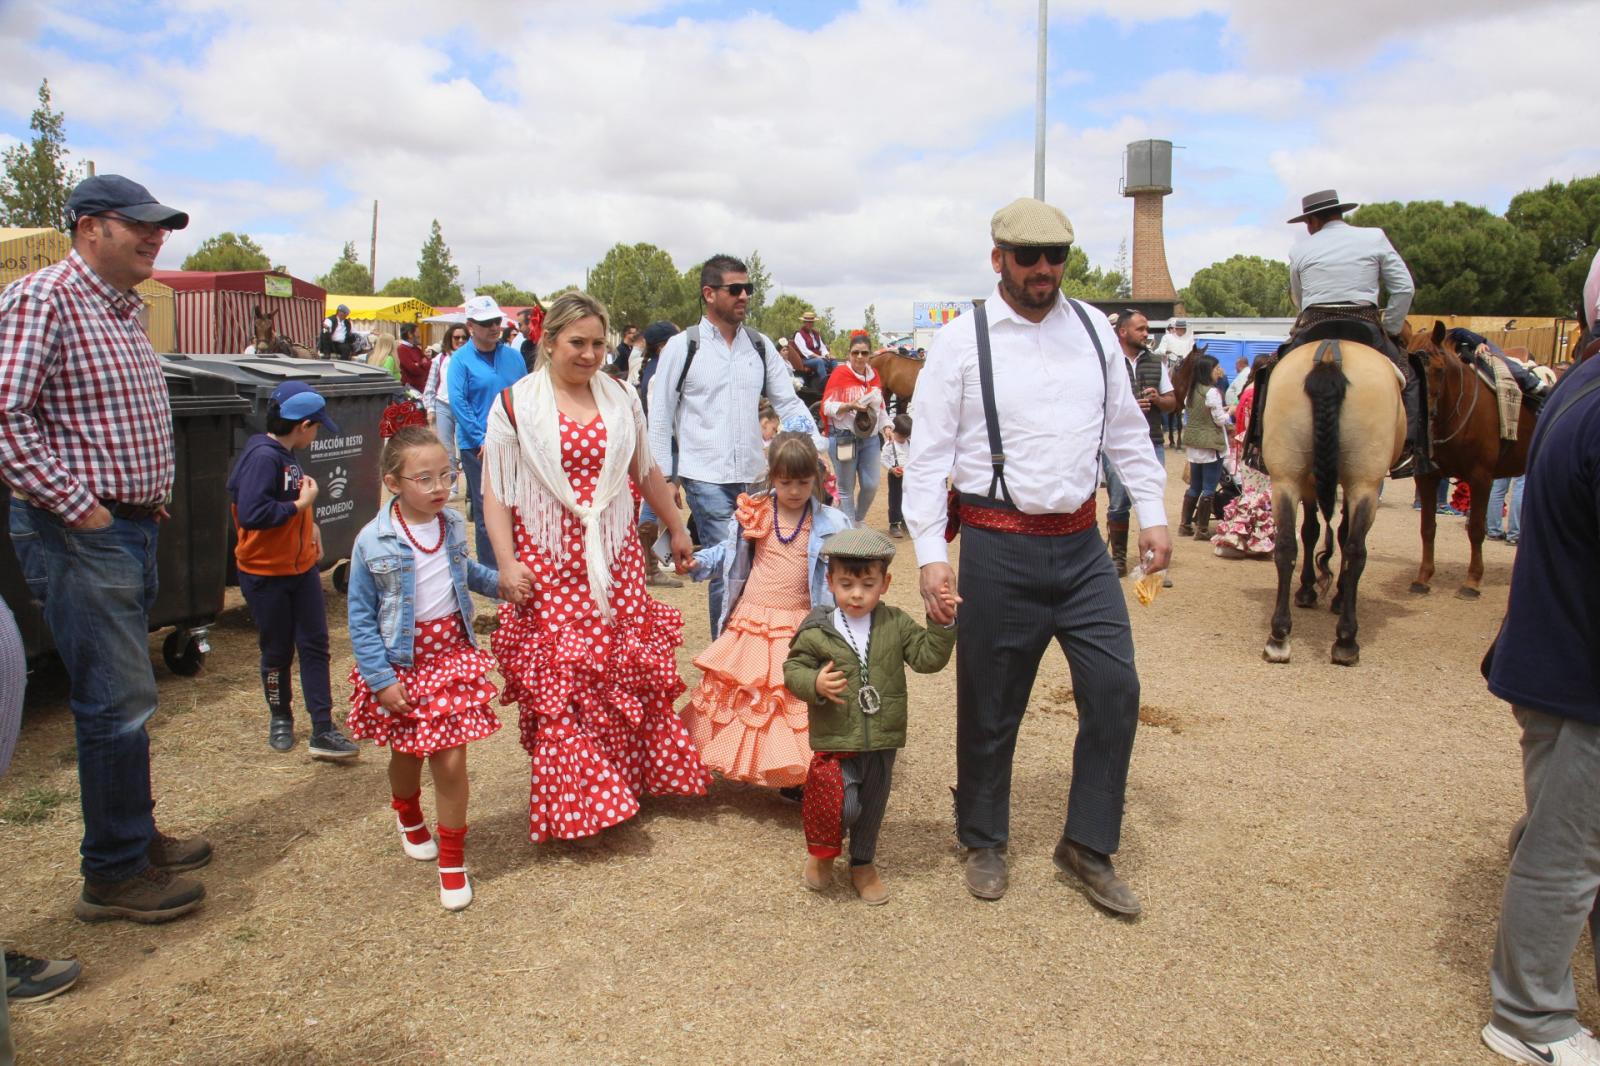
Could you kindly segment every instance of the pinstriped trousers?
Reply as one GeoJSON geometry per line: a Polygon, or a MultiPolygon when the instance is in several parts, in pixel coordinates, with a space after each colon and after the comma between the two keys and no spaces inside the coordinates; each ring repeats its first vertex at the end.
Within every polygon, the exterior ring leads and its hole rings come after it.
{"type": "Polygon", "coordinates": [[[1064,836],[1106,855],[1118,851],[1128,770],[1137,726],[1140,691],[1129,618],[1114,566],[1096,528],[1061,536],[1033,536],[963,526],[959,578],[961,636],[957,643],[957,836],[963,847],[994,848],[1008,841],[1012,766],[1017,736],[1041,659],[1052,639],[1061,646],[1069,663],[1079,724],[1075,746],[1064,836]]]}

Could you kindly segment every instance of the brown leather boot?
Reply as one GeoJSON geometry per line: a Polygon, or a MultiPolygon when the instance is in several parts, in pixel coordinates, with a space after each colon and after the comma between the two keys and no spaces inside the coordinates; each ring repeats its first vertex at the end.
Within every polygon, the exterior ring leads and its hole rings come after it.
{"type": "Polygon", "coordinates": [[[1127,562],[1127,551],[1129,532],[1129,523],[1123,522],[1108,522],[1108,542],[1110,554],[1118,577],[1125,577],[1128,571],[1127,562]]]}
{"type": "Polygon", "coordinates": [[[74,908],[75,917],[87,922],[121,918],[145,924],[161,923],[190,912],[200,905],[205,893],[203,885],[195,880],[176,876],[151,865],[140,873],[126,880],[109,882],[85,878],[80,897],[74,908]]]}
{"type": "Polygon", "coordinates": [[[1183,537],[1192,537],[1194,532],[1193,521],[1198,501],[1196,497],[1183,496],[1178,536],[1183,537]]]}
{"type": "Polygon", "coordinates": [[[1194,539],[1198,541],[1208,541],[1210,537],[1210,523],[1212,514],[1213,496],[1206,496],[1198,499],[1194,517],[1194,539]]]}
{"type": "Polygon", "coordinates": [[[678,588],[683,587],[683,582],[675,577],[661,570],[658,559],[654,552],[654,545],[660,534],[659,525],[654,522],[641,522],[638,526],[638,531],[645,558],[646,574],[646,585],[653,587],[678,588]]]}

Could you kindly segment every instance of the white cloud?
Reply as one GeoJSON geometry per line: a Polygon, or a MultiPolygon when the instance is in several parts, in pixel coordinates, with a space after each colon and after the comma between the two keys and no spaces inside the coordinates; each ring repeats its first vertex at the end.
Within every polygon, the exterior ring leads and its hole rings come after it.
{"type": "MultiPolygon", "coordinates": [[[[713,22],[698,5],[649,0],[538,1],[510,8],[494,0],[458,0],[445,11],[424,0],[173,1],[149,21],[210,28],[193,52],[138,52],[118,66],[37,47],[44,28],[100,56],[108,35],[92,8],[63,15],[34,0],[0,6],[0,110],[26,115],[39,78],[47,75],[68,118],[124,137],[74,150],[141,179],[196,218],[166,253],[169,266],[207,234],[243,228],[303,277],[324,273],[348,239],[365,259],[373,198],[381,202],[378,278],[410,273],[431,219],[439,219],[465,281],[512,279],[543,292],[575,281],[617,241],[657,243],[683,267],[712,252],[760,249],[778,284],[855,323],[869,302],[887,327],[905,324],[912,299],[968,296],[988,290],[987,221],[995,207],[1030,190],[1034,0],[865,0],[815,30],[798,30],[760,12],[713,22]],[[235,137],[261,148],[282,174],[196,174],[167,160],[165,146],[225,144],[235,137]],[[644,26],[631,17],[666,11],[677,20],[644,26]]],[[[1169,262],[1179,285],[1197,268],[1237,252],[1284,257],[1296,231],[1282,224],[1304,192],[1333,185],[1351,197],[1501,200],[1511,191],[1598,166],[1577,134],[1594,97],[1582,65],[1549,45],[1596,21],[1600,6],[1531,0],[1510,17],[1488,0],[1352,1],[1330,32],[1327,11],[1253,0],[1069,0],[1051,6],[1056,25],[1092,12],[1127,22],[1213,13],[1226,21],[1222,73],[1201,74],[1163,60],[1135,90],[1050,129],[1047,197],[1068,211],[1092,260],[1108,266],[1131,227],[1131,202],[1117,195],[1124,143],[1154,135],[1207,149],[1179,159],[1183,186],[1168,203],[1169,262]],[[1400,68],[1369,60],[1411,41],[1428,58],[1400,68]]],[[[1056,90],[1083,85],[1084,43],[1065,31],[1053,44],[1056,90]]]]}

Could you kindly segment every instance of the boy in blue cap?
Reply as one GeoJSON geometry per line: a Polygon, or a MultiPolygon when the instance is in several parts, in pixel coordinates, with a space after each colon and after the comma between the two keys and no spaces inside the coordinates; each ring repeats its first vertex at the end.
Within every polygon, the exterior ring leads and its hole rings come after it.
{"type": "Polygon", "coordinates": [[[355,758],[360,749],[332,723],[329,637],[319,566],[323,543],[312,510],[319,490],[315,480],[301,470],[292,453],[311,444],[322,427],[336,434],[339,429],[327,414],[325,399],[303,382],[285,382],[274,391],[268,406],[267,431],[248,440],[227,481],[237,533],[236,562],[240,586],[258,630],[263,686],[270,715],[269,747],[283,753],[294,748],[292,684],[288,672],[298,649],[302,690],[313,728],[308,750],[314,759],[337,760],[355,758]]]}

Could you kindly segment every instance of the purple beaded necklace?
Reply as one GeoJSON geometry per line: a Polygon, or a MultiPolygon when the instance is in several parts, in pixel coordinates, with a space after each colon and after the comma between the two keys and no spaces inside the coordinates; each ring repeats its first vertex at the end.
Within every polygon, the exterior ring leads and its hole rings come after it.
{"type": "Polygon", "coordinates": [[[800,518],[788,536],[784,535],[781,528],[777,498],[775,494],[772,498],[773,516],[773,530],[780,543],[786,545],[792,543],[799,534],[811,512],[812,506],[812,499],[808,497],[800,518]]]}

